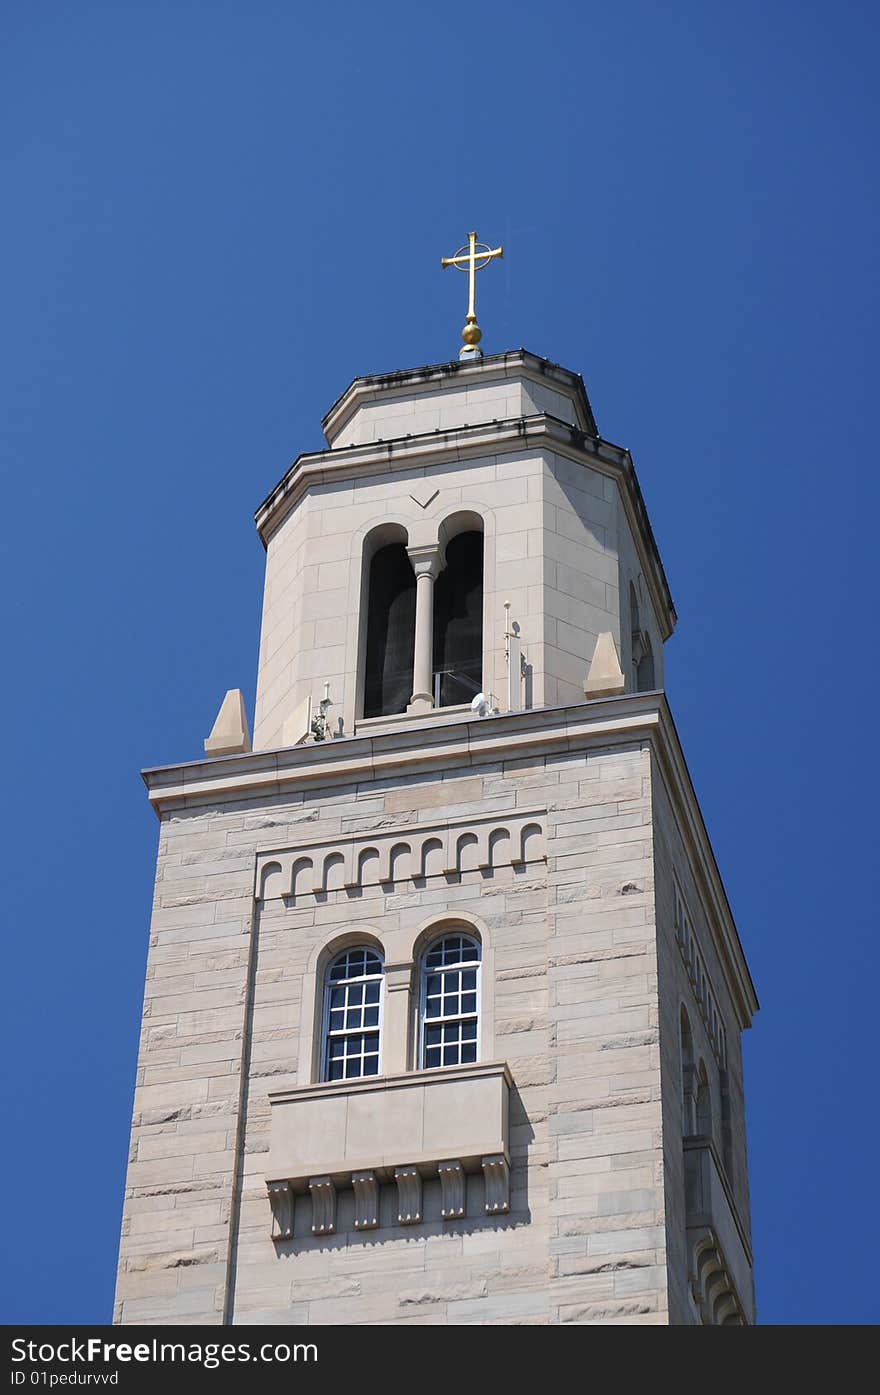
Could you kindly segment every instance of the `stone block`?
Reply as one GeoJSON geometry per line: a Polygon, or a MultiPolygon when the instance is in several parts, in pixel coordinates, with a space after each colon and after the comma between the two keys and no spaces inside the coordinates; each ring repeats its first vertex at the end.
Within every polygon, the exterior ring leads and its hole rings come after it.
{"type": "Polygon", "coordinates": [[[227,691],[209,736],[205,739],[204,746],[206,754],[210,756],[220,756],[250,751],[251,746],[243,695],[240,689],[227,691]]]}

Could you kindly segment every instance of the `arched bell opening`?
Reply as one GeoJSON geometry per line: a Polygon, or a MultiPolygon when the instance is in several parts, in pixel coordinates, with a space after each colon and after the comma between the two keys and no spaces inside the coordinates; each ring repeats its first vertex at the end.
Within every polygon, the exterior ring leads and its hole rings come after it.
{"type": "Polygon", "coordinates": [[[468,703],[483,689],[483,533],[472,528],[451,537],[446,545],[444,569],[437,579],[434,589],[433,661],[435,708],[468,703]]]}
{"type": "Polygon", "coordinates": [[[367,624],[363,714],[366,718],[405,712],[412,691],[416,593],[416,578],[403,540],[389,542],[374,551],[369,562],[367,597],[367,624]]]}

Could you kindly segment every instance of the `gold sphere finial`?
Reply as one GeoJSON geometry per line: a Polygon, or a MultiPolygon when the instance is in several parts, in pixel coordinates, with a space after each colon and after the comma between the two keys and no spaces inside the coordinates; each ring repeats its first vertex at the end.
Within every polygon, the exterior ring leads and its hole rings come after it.
{"type": "Polygon", "coordinates": [[[480,341],[482,337],[482,332],[475,320],[468,320],[462,330],[461,337],[465,344],[469,346],[476,346],[480,341]]]}

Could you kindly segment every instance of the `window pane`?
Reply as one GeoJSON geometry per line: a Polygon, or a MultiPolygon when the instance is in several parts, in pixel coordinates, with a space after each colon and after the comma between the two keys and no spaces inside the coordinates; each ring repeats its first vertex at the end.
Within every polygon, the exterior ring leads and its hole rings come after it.
{"type": "Polygon", "coordinates": [[[480,945],[468,936],[458,933],[447,935],[429,947],[423,959],[424,1008],[421,1026],[422,1062],[425,1068],[456,1065],[463,1061],[473,1062],[477,1060],[478,969],[480,958],[480,945]]]}
{"type": "Polygon", "coordinates": [[[357,947],[337,956],[328,973],[328,1034],[325,1046],[326,1078],[330,1080],[356,1078],[364,1074],[379,1074],[379,1022],[383,966],[381,958],[376,952],[365,947],[357,947]],[[363,1032],[365,1027],[375,1029],[367,1033],[363,1032]]]}
{"type": "Polygon", "coordinates": [[[369,976],[380,976],[382,972],[382,960],[375,952],[364,949],[355,949],[337,957],[330,969],[329,978],[333,983],[356,978],[363,978],[369,976]]]}

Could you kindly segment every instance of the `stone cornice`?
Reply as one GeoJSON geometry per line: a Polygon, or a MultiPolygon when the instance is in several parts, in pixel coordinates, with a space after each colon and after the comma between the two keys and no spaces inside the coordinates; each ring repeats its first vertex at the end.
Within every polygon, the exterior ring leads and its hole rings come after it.
{"type": "Polygon", "coordinates": [[[151,803],[159,816],[189,808],[217,806],[244,798],[269,797],[429,770],[478,765],[499,760],[648,740],[654,750],[688,846],[694,872],[706,904],[717,951],[744,1029],[759,1005],[668,704],[662,692],[599,699],[566,707],[547,708],[435,725],[429,717],[402,730],[343,738],[323,743],[197,761],[143,771],[151,803]]]}
{"type": "Polygon", "coordinates": [[[423,389],[426,393],[451,386],[466,386],[494,382],[517,377],[538,383],[544,382],[571,395],[577,406],[583,429],[596,436],[598,432],[582,376],[521,348],[473,361],[456,360],[383,374],[355,378],[329,409],[322,422],[325,437],[330,445],[361,403],[412,394],[413,389],[423,389]]]}
{"type": "Polygon", "coordinates": [[[227,798],[279,795],[290,789],[317,788],[427,770],[544,753],[549,750],[574,748],[587,741],[634,740],[659,725],[658,694],[639,694],[592,701],[567,707],[535,709],[480,719],[468,715],[455,722],[434,723],[430,715],[403,728],[268,751],[259,751],[143,770],[142,774],[154,806],[159,814],[167,808],[222,802],[227,798]]]}
{"type": "Polygon", "coordinates": [[[267,1094],[271,1104],[283,1104],[306,1100],[331,1098],[335,1096],[346,1097],[388,1091],[404,1086],[418,1087],[428,1081],[450,1082],[499,1077],[511,1088],[514,1083],[507,1061],[491,1061],[455,1066],[449,1066],[399,1074],[357,1078],[335,1082],[323,1082],[271,1090],[267,1094]]]}
{"type": "Polygon", "coordinates": [[[546,413],[531,416],[455,428],[300,455],[257,511],[254,519],[265,547],[276,528],[311,487],[332,482],[445,463],[501,452],[520,452],[536,447],[549,449],[616,480],[665,641],[671,635],[677,617],[659,551],[652,530],[632,459],[627,450],[588,434],[546,413]]]}

